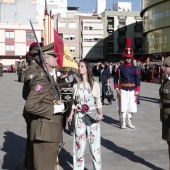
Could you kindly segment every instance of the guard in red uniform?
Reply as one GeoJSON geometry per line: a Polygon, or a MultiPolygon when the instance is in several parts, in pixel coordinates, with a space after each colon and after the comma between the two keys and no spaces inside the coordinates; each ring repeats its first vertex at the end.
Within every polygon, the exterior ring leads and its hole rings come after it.
{"type": "Polygon", "coordinates": [[[120,107],[121,114],[122,124],[121,128],[124,129],[128,126],[130,128],[134,129],[135,127],[134,125],[133,127],[131,120],[133,113],[137,112],[137,101],[140,89],[140,73],[137,67],[132,64],[134,53],[131,48],[131,39],[129,38],[127,38],[126,42],[126,46],[127,46],[122,54],[122,58],[123,57],[125,62],[124,63],[123,65],[120,65],[116,71],[114,78],[114,87],[117,92],[117,95],[121,97],[118,98],[122,100],[118,101],[121,102],[120,107]],[[126,114],[127,115],[127,126],[126,124],[126,114]]]}

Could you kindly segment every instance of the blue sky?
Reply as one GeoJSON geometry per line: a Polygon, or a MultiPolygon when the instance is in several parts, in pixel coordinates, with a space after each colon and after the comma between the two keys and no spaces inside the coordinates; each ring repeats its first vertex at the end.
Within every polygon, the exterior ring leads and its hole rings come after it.
{"type": "MultiPolygon", "coordinates": [[[[95,9],[96,0],[67,0],[68,6],[74,6],[79,7],[79,11],[84,12],[93,12],[94,7],[95,9]]],[[[132,2],[132,11],[140,11],[140,0],[106,0],[106,8],[109,9],[109,8],[112,9],[112,4],[118,2],[132,2]]]]}

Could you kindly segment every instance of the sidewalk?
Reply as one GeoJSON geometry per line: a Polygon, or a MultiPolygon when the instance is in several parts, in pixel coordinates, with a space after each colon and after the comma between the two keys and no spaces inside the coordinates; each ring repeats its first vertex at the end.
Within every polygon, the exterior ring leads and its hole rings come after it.
{"type": "MultiPolygon", "coordinates": [[[[161,139],[161,123],[159,120],[159,106],[158,101],[159,97],[158,92],[160,86],[159,84],[147,83],[141,82],[141,103],[138,107],[138,113],[133,116],[133,123],[137,128],[134,130],[128,128],[123,130],[119,130],[119,119],[117,111],[117,104],[114,100],[112,105],[103,105],[104,119],[101,123],[101,130],[102,162],[103,170],[167,170],[169,165],[167,146],[166,142],[161,139]]],[[[0,169],[6,169],[13,170],[24,154],[25,142],[26,137],[25,124],[22,114],[23,107],[25,102],[22,98],[22,83],[17,82],[17,75],[10,73],[4,73],[3,77],[0,77],[0,116],[1,114],[0,123],[0,145],[1,149],[0,154],[0,169]]],[[[64,133],[64,140],[65,144],[60,154],[60,170],[72,170],[72,157],[73,137],[68,135],[67,133],[64,133]]],[[[86,170],[92,170],[92,162],[89,151],[88,145],[87,144],[85,155],[85,164],[86,170]]],[[[17,169],[23,170],[23,161],[17,169]]]]}

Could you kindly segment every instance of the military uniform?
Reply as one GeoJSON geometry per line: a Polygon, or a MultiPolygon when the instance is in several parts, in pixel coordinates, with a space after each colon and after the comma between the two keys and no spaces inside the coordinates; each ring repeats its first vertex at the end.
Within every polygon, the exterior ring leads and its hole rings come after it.
{"type": "MultiPolygon", "coordinates": [[[[59,147],[59,143],[62,142],[62,130],[61,126],[62,122],[62,114],[60,114],[54,115],[54,109],[53,102],[55,99],[55,95],[48,77],[44,71],[42,70],[31,82],[31,90],[26,102],[25,107],[26,111],[34,115],[31,122],[30,133],[30,139],[32,142],[32,151],[29,152],[34,160],[30,160],[29,165],[32,165],[28,169],[32,170],[37,169],[35,170],[40,170],[44,169],[46,170],[50,170],[54,169],[56,157],[57,157],[59,147]],[[51,150],[53,150],[53,153],[51,153],[51,150]]],[[[58,90],[57,86],[56,84],[56,89],[58,90]]]]}
{"type": "Polygon", "coordinates": [[[137,100],[138,96],[135,96],[136,93],[140,91],[140,74],[139,70],[136,66],[132,65],[133,56],[134,54],[130,47],[131,45],[131,41],[128,37],[126,44],[127,42],[127,46],[121,56],[125,58],[125,63],[121,65],[118,67],[114,77],[114,88],[121,91],[120,96],[121,101],[118,101],[122,103],[120,104],[119,105],[122,116],[122,126],[119,126],[123,129],[127,128],[126,127],[126,114],[127,116],[127,121],[128,119],[127,126],[134,129],[135,128],[132,124],[131,122],[132,114],[136,112],[137,112],[137,100]]]}
{"type": "Polygon", "coordinates": [[[3,67],[1,63],[0,64],[0,77],[4,76],[3,75],[3,67]]]}
{"type": "MultiPolygon", "coordinates": [[[[61,97],[65,104],[66,109],[67,108],[66,112],[64,112],[63,117],[63,129],[67,128],[66,127],[67,116],[68,118],[71,112],[73,100],[73,85],[78,82],[77,81],[76,79],[71,77],[72,80],[70,82],[69,77],[70,76],[67,76],[63,78],[60,75],[57,79],[57,80],[60,90],[61,97]]],[[[72,134],[74,130],[74,118],[73,118],[70,126],[69,122],[68,125],[68,129],[70,134],[72,134]]]]}

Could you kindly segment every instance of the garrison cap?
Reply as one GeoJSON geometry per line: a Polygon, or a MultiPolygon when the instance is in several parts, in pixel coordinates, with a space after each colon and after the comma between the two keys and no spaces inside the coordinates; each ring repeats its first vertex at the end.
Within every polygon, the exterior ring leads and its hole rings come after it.
{"type": "Polygon", "coordinates": [[[170,56],[169,56],[165,58],[164,63],[165,66],[169,66],[170,68],[170,56]]]}

